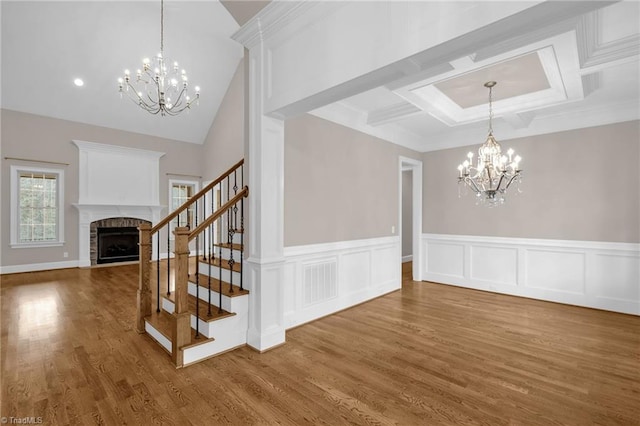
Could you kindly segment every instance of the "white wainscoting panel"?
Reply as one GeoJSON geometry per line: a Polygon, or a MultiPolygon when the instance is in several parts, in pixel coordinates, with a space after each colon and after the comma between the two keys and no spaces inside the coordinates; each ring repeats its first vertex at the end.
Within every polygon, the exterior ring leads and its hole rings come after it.
{"type": "Polygon", "coordinates": [[[431,234],[422,234],[423,258],[419,260],[423,267],[423,280],[501,293],[631,314],[640,315],[640,244],[626,243],[490,237],[431,234]]]}
{"type": "Polygon", "coordinates": [[[285,247],[284,288],[284,306],[285,328],[291,328],[401,288],[401,249],[399,236],[290,247],[285,247]]]}
{"type": "Polygon", "coordinates": [[[496,282],[509,285],[517,285],[517,262],[518,250],[515,248],[504,248],[476,245],[478,246],[472,246],[470,251],[471,275],[472,279],[491,282],[496,282]]]}
{"type": "Polygon", "coordinates": [[[526,265],[527,275],[526,286],[529,287],[561,292],[580,294],[584,294],[585,276],[585,254],[578,252],[565,252],[557,250],[531,249],[526,249],[526,265]]]}
{"type": "Polygon", "coordinates": [[[610,254],[597,253],[593,255],[593,259],[590,263],[590,273],[593,278],[591,291],[597,296],[605,298],[623,301],[630,297],[636,300],[640,300],[640,257],[624,253],[610,254]]]}
{"type": "Polygon", "coordinates": [[[345,291],[348,293],[353,293],[362,289],[362,283],[371,283],[371,264],[372,254],[370,250],[365,250],[363,251],[348,252],[342,254],[342,261],[340,265],[340,274],[341,278],[345,284],[345,291]]]}
{"type": "Polygon", "coordinates": [[[459,243],[433,242],[427,242],[427,270],[441,275],[455,277],[464,277],[465,255],[465,246],[459,243]]]}

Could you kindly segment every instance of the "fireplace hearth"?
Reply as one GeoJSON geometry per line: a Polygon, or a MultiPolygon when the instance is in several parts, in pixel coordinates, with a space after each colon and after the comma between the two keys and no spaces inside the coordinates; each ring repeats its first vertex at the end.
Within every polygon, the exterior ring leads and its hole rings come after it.
{"type": "Polygon", "coordinates": [[[136,227],[97,227],[97,264],[131,261],[137,261],[139,258],[138,246],[139,238],[139,233],[136,227]]]}

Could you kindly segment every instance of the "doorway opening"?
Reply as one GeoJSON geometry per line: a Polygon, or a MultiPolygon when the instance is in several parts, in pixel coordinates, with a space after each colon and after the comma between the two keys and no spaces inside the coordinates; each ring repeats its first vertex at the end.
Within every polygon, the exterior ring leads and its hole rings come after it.
{"type": "Polygon", "coordinates": [[[412,278],[415,281],[421,281],[422,271],[421,239],[422,229],[422,162],[414,159],[400,156],[399,161],[399,217],[401,244],[402,262],[411,262],[412,278]]]}

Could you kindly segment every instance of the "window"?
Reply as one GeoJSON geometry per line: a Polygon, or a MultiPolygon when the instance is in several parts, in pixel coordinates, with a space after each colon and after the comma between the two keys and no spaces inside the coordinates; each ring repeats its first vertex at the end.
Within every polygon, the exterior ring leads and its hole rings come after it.
{"type": "MultiPolygon", "coordinates": [[[[194,181],[186,181],[170,180],[169,184],[170,192],[170,207],[172,212],[179,208],[183,204],[191,198],[198,190],[198,182],[194,181]]],[[[178,226],[194,226],[194,213],[195,205],[193,205],[179,214],[172,222],[171,231],[171,238],[174,239],[173,230],[178,226]]]]}
{"type": "Polygon", "coordinates": [[[27,167],[11,166],[11,246],[16,247],[55,246],[64,244],[63,191],[64,171],[60,169],[47,169],[27,167]]]}

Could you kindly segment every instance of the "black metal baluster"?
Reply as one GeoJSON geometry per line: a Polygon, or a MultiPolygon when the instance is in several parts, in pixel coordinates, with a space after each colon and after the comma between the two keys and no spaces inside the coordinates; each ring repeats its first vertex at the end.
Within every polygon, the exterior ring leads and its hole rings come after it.
{"type": "Polygon", "coordinates": [[[212,233],[213,223],[209,227],[209,241],[208,248],[209,252],[208,261],[208,310],[207,314],[210,318],[212,314],[211,311],[211,263],[212,251],[213,247],[212,239],[213,231],[212,233]]]}
{"type": "Polygon", "coordinates": [[[157,291],[156,295],[157,299],[157,312],[160,312],[160,244],[159,231],[156,237],[157,243],[157,291]]]}
{"type": "MultiPolygon", "coordinates": [[[[212,226],[210,240],[211,245],[210,256],[210,264],[215,258],[215,240],[214,242],[215,235],[214,230],[214,226],[215,220],[213,223],[212,221],[212,226]]],[[[211,189],[211,214],[212,216],[215,212],[215,187],[211,189]]]]}
{"type": "MultiPolygon", "coordinates": [[[[238,186],[237,183],[237,170],[238,169],[234,170],[234,186],[233,188],[234,192],[234,196],[237,195],[238,186]]],[[[234,207],[234,220],[233,222],[234,226],[234,231],[238,230],[236,229],[235,229],[237,226],[237,213],[238,209],[236,204],[234,207]]]]}
{"type": "MultiPolygon", "coordinates": [[[[219,251],[218,263],[219,273],[219,308],[217,312],[222,313],[222,241],[221,228],[219,228],[220,238],[218,243],[219,251]]],[[[219,218],[220,222],[221,222],[221,218],[219,218]]]]}
{"type": "MultiPolygon", "coordinates": [[[[213,223],[208,227],[209,235],[209,243],[206,247],[209,251],[208,261],[207,259],[209,272],[207,275],[207,288],[209,291],[207,294],[207,316],[211,317],[211,253],[213,250],[213,240],[212,242],[213,234],[213,223]]],[[[213,197],[213,191],[211,191],[211,197],[213,197]]],[[[205,229],[204,233],[208,232],[205,229]]],[[[213,214],[213,212],[210,213],[213,214]]]]}
{"type": "MultiPolygon", "coordinates": [[[[207,261],[207,246],[206,229],[202,231],[204,239],[203,242],[202,251],[203,249],[203,255],[202,259],[203,261],[207,261]]],[[[206,198],[204,194],[202,198],[202,221],[206,221],[207,217],[206,212],[206,198]]]]}
{"type": "Polygon", "coordinates": [[[243,263],[244,243],[244,197],[242,197],[240,201],[241,202],[240,215],[241,219],[240,230],[241,234],[240,241],[240,264],[241,268],[240,275],[240,290],[243,291],[243,277],[244,267],[243,263]]]}
{"type": "MultiPolygon", "coordinates": [[[[229,231],[231,228],[231,215],[230,217],[229,212],[227,209],[227,211],[223,213],[226,215],[227,221],[227,243],[229,246],[230,249],[231,247],[231,237],[229,233],[229,231]]],[[[230,199],[230,178],[231,177],[227,176],[227,203],[230,199]]]]}
{"type": "MultiPolygon", "coordinates": [[[[171,234],[170,225],[170,221],[167,227],[167,295],[169,296],[171,295],[170,282],[170,275],[171,277],[170,270],[170,232],[171,234]]],[[[158,233],[158,237],[159,239],[159,235],[158,233]]]]}
{"type": "MultiPolygon", "coordinates": [[[[218,313],[222,313],[222,271],[221,267],[222,257],[222,245],[223,241],[222,236],[222,217],[218,217],[217,221],[217,235],[216,235],[218,247],[218,253],[219,275],[219,284],[218,288],[219,298],[218,313]]],[[[223,191],[222,184],[222,180],[218,185],[219,200],[218,201],[218,209],[222,204],[223,191]]]]}
{"type": "MultiPolygon", "coordinates": [[[[229,267],[230,283],[230,288],[229,292],[232,293],[234,292],[233,287],[233,267],[235,262],[233,256],[234,249],[233,248],[233,237],[235,233],[235,225],[231,219],[229,221],[231,225],[228,230],[229,238],[229,254],[230,256],[228,262],[229,267]]],[[[231,213],[232,209],[231,208],[227,211],[227,215],[231,218],[231,213]]]]}
{"type": "MultiPolygon", "coordinates": [[[[200,302],[199,293],[199,260],[200,262],[199,253],[200,246],[199,243],[199,239],[200,237],[198,233],[196,236],[196,254],[195,258],[196,262],[195,272],[196,280],[196,329],[195,338],[198,339],[199,337],[199,300],[200,302]]],[[[195,220],[194,229],[196,229],[198,225],[198,204],[196,199],[194,210],[195,220]]]]}

